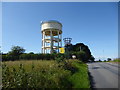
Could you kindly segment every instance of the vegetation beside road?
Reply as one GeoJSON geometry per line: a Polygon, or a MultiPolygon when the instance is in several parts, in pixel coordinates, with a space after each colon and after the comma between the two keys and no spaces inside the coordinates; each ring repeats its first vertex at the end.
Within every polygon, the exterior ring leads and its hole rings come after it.
{"type": "Polygon", "coordinates": [[[72,65],[77,68],[77,72],[73,74],[70,78],[70,80],[72,83],[74,88],[90,88],[90,83],[88,75],[88,70],[87,65],[82,62],[78,61],[74,62],[72,62],[72,65]]]}
{"type": "Polygon", "coordinates": [[[19,46],[13,46],[9,52],[5,54],[6,53],[2,53],[2,73],[3,77],[2,80],[2,84],[3,88],[90,88],[87,65],[85,63],[90,61],[88,60],[94,61],[94,57],[91,55],[90,51],[87,46],[84,46],[80,51],[78,46],[76,49],[76,51],[72,50],[73,49],[72,47],[70,53],[66,52],[63,54],[58,53],[46,54],[36,53],[36,54],[32,52],[28,53],[25,53],[25,49],[19,46]],[[72,59],[72,55],[76,56],[76,59],[72,59]]]}
{"type": "Polygon", "coordinates": [[[77,45],[75,49],[71,48],[71,49],[70,51],[66,50],[65,49],[65,53],[61,54],[62,53],[57,53],[55,52],[51,54],[35,53],[33,52],[25,53],[25,49],[22,47],[18,46],[14,46],[10,49],[12,50],[7,53],[2,53],[2,61],[9,61],[24,60],[55,60],[57,56],[58,57],[63,57],[65,59],[72,59],[73,54],[75,57],[76,55],[76,59],[78,59],[84,62],[94,61],[95,58],[92,56],[90,51],[87,46],[83,46],[85,47],[81,50],[78,49],[80,49],[77,45]]]}
{"type": "Polygon", "coordinates": [[[103,61],[99,59],[98,61],[94,61],[97,62],[106,62],[119,63],[120,62],[120,58],[117,58],[112,60],[111,58],[106,58],[108,59],[103,61]]]}
{"type": "Polygon", "coordinates": [[[120,58],[117,58],[111,61],[109,61],[109,62],[117,64],[120,64],[120,58]]]}
{"type": "Polygon", "coordinates": [[[3,68],[2,72],[3,76],[2,80],[3,86],[3,88],[90,88],[88,76],[88,72],[87,65],[78,60],[69,60],[61,62],[59,62],[59,63],[53,60],[50,61],[44,60],[45,61],[41,60],[31,60],[29,61],[7,61],[2,63],[3,68]]]}
{"type": "Polygon", "coordinates": [[[118,59],[115,59],[112,61],[109,62],[120,62],[120,58],[116,58],[118,59]]]}

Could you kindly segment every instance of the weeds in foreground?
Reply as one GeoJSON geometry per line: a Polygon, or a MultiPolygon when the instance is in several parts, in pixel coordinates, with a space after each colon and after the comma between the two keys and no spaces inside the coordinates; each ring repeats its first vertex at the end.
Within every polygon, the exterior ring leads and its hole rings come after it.
{"type": "Polygon", "coordinates": [[[2,63],[2,72],[3,76],[2,81],[2,87],[5,88],[75,88],[73,87],[78,88],[76,87],[83,88],[89,88],[88,81],[86,65],[77,60],[59,61],[61,62],[51,61],[45,61],[40,60],[40,61],[35,60],[33,61],[20,61],[6,62],[2,63]],[[87,84],[86,86],[84,82],[87,82],[87,84]],[[79,83],[80,81],[80,84],[76,84],[79,83]]]}
{"type": "Polygon", "coordinates": [[[65,71],[62,67],[58,67],[56,63],[54,61],[54,64],[50,65],[47,66],[49,67],[46,67],[42,66],[44,67],[35,66],[36,65],[32,63],[30,66],[31,66],[31,70],[27,71],[27,70],[22,63],[20,64],[19,65],[17,69],[13,67],[9,68],[9,66],[6,66],[8,65],[4,63],[3,66],[2,75],[3,73],[3,81],[2,79],[3,87],[6,88],[52,88],[50,87],[55,88],[63,88],[68,87],[68,88],[70,87],[69,82],[67,79],[70,75],[71,74],[70,71],[66,70],[65,71]]]}

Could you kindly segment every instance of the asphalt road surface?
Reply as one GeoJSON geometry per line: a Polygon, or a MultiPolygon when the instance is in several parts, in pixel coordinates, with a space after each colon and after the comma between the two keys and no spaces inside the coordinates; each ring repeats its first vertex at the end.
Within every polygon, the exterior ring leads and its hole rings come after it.
{"type": "Polygon", "coordinates": [[[88,66],[89,71],[90,75],[91,82],[92,88],[118,88],[119,84],[118,86],[118,79],[120,75],[120,73],[118,73],[118,71],[120,68],[118,65],[119,64],[115,64],[104,62],[97,62],[95,63],[89,63],[87,64],[88,66]]]}

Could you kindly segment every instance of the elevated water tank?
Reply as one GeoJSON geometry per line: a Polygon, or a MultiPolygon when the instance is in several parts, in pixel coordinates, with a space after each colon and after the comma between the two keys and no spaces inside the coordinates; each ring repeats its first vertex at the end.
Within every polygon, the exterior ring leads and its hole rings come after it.
{"type": "Polygon", "coordinates": [[[41,26],[42,40],[42,53],[52,53],[56,52],[59,53],[59,48],[62,47],[62,40],[61,42],[62,38],[62,24],[59,22],[54,20],[51,20],[47,21],[41,22],[41,26]]]}

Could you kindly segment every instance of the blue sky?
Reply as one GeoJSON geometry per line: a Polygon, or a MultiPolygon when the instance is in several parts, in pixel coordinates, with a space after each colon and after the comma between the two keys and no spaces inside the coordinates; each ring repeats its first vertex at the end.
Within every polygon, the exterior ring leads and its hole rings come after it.
{"type": "MultiPolygon", "coordinates": [[[[26,49],[26,52],[31,52],[40,53],[41,51],[41,30],[40,23],[41,21],[52,20],[56,20],[62,23],[63,25],[63,38],[67,37],[71,37],[72,39],[72,44],[81,43],[83,43],[89,47],[93,56],[97,59],[105,59],[109,57],[114,58],[118,57],[118,9],[117,2],[84,2],[86,3],[81,2],[77,3],[69,2],[58,3],[48,2],[41,3],[43,2],[35,3],[31,2],[15,3],[4,3],[6,2],[2,3],[2,51],[5,53],[11,50],[12,45],[17,45],[21,46],[26,49]]],[[[64,47],[64,42],[63,45],[64,47]]]]}

